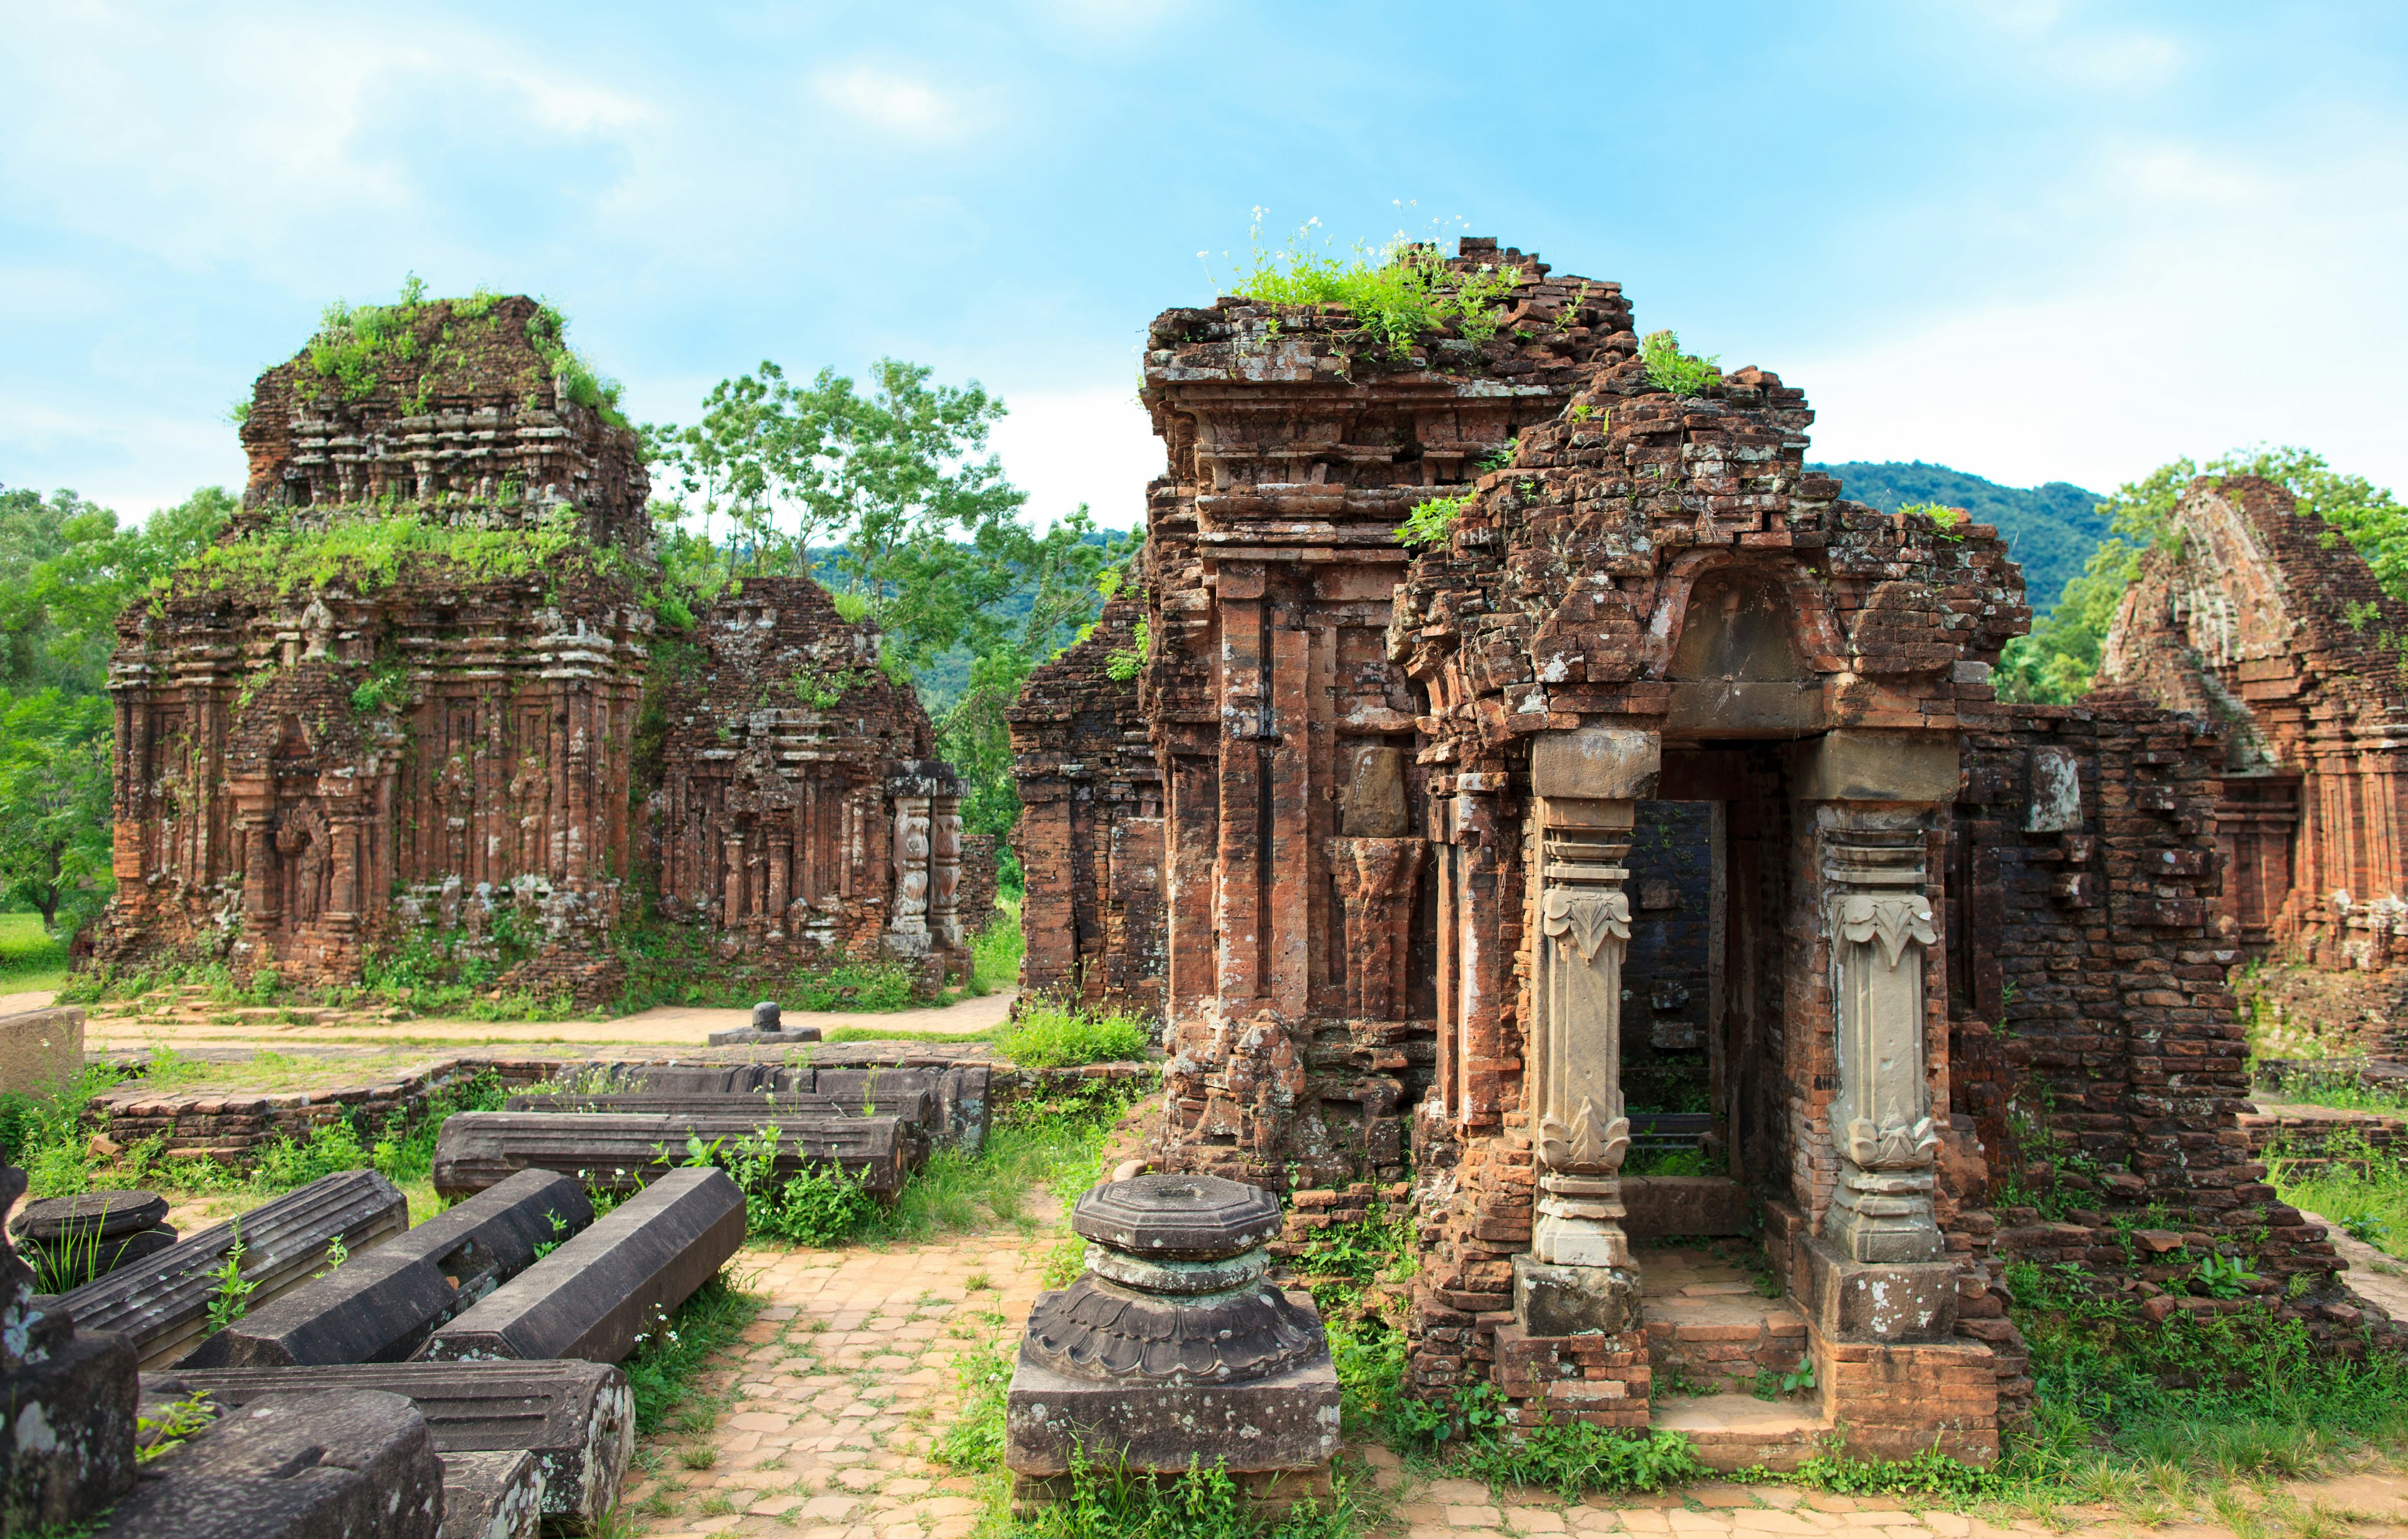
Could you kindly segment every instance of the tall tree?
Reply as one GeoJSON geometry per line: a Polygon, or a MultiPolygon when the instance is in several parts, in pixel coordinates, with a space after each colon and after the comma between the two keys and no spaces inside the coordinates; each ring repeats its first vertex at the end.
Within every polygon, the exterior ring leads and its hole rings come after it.
{"type": "Polygon", "coordinates": [[[0,897],[34,907],[49,929],[72,931],[97,913],[111,891],[110,760],[112,714],[107,697],[48,689],[11,702],[0,716],[0,897]]]}

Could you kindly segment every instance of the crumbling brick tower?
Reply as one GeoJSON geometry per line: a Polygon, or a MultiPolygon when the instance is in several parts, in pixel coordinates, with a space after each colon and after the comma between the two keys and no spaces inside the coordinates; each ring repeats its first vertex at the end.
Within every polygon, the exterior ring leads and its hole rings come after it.
{"type": "Polygon", "coordinates": [[[367,947],[415,922],[453,928],[519,962],[511,983],[593,998],[611,983],[606,934],[617,918],[630,848],[630,744],[652,622],[635,583],[649,560],[645,471],[637,442],[562,343],[558,318],[529,299],[480,297],[337,316],[310,348],[259,378],[241,431],[251,471],[240,515],[222,543],[121,619],[110,685],[117,705],[116,899],[97,938],[102,962],[174,953],[222,954],[243,975],[270,966],[290,982],[355,982],[367,947]]]}
{"type": "Polygon", "coordinates": [[[1459,271],[1512,266],[1525,275],[1492,336],[1432,335],[1399,355],[1363,346],[1354,317],[1237,301],[1163,313],[1148,336],[1143,396],[1169,454],[1169,474],[1149,494],[1149,539],[1138,577],[1149,600],[1150,658],[1141,675],[1142,706],[1164,784],[1168,1142],[1186,1167],[1284,1187],[1402,1171],[1403,1111],[1430,1081],[1442,957],[1440,915],[1483,876],[1433,862],[1429,831],[1444,798],[1414,737],[1423,704],[1386,644],[1391,598],[1409,557],[1395,530],[1424,499],[1460,490],[1521,431],[1559,415],[1586,362],[1628,323],[1617,286],[1548,276],[1546,264],[1473,239],[1453,263],[1459,271]]]}
{"type": "Polygon", "coordinates": [[[963,856],[959,779],[932,752],[933,728],[915,693],[881,671],[877,630],[843,620],[827,592],[809,577],[751,577],[700,617],[700,663],[668,688],[668,730],[655,820],[663,911],[670,918],[711,930],[727,956],[804,962],[895,957],[927,971],[933,983],[969,966],[961,898],[963,856]]]}
{"type": "MultiPolygon", "coordinates": [[[[1741,1375],[1813,1362],[1814,1404],[1772,1445],[1737,1437],[1710,1451],[1726,1464],[1801,1457],[1835,1435],[1859,1454],[1989,1456],[2033,1389],[2000,1287],[2008,1260],[2072,1261],[2159,1308],[2204,1247],[2253,1260],[2257,1307],[2346,1324],[2324,1233],[2274,1199],[2236,1123],[2248,1087],[2219,927],[2215,727],[2124,695],[2072,707],[2001,706],[1988,679],[2001,646],[2029,624],[2021,576],[1991,527],[1871,510],[1803,468],[1812,415],[1801,392],[1756,368],[1687,384],[1645,363],[1622,294],[1476,241],[1456,261],[1519,269],[1494,338],[1436,333],[1401,357],[1347,314],[1224,301],[1154,322],[1144,396],[1170,451],[1138,572],[1150,645],[1134,709],[1099,693],[1079,725],[1072,668],[1034,682],[1014,743],[1043,791],[1066,786],[1084,747],[1146,726],[1164,783],[1168,1069],[1159,1155],[1166,1164],[1287,1187],[1394,1178],[1408,1107],[1422,1265],[1413,1282],[1412,1380],[1426,1394],[1493,1384],[1522,1425],[1564,1415],[1612,1426],[1662,1422],[1652,1375],[1696,1346],[1629,1239],[1754,1234],[1784,1294],[1742,1329],[1741,1375]],[[1452,526],[1416,553],[1396,536],[1415,504],[1455,494],[1452,526]],[[1625,1175],[1637,1152],[1680,1152],[1713,1175],[1625,1175]]],[[[1030,861],[1030,915],[1105,912],[1100,862],[1030,861]]],[[[1340,1196],[1298,1201],[1310,1227],[1340,1196]]]]}
{"type": "Polygon", "coordinates": [[[1165,969],[1162,783],[1139,703],[1135,676],[1149,644],[1143,604],[1125,592],[1108,603],[1090,634],[1033,672],[1008,715],[1023,814],[1012,838],[1025,873],[1023,990],[1088,1007],[1160,1019],[1165,969]]]}
{"type": "Polygon", "coordinates": [[[2394,1025],[2408,1010],[2408,687],[2401,669],[2408,607],[2383,592],[2367,563],[2336,530],[2300,511],[2285,489],[2256,477],[2200,478],[2186,489],[2172,516],[2173,537],[2145,554],[2101,654],[2101,680],[2131,686],[2158,704],[2224,722],[2228,762],[2216,824],[2229,867],[2223,915],[2241,947],[2296,965],[2258,980],[2271,1002],[2333,1044],[2391,1051],[2408,1046],[2408,1033],[2394,1025]]]}

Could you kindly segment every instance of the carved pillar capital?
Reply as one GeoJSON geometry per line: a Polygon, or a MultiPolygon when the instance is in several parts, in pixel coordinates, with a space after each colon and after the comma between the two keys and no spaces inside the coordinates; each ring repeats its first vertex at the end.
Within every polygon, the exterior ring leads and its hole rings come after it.
{"type": "Polygon", "coordinates": [[[1839,1181],[1824,1223],[1825,1234],[1852,1260],[1863,1262],[1915,1262],[1937,1258],[1942,1247],[1932,1211],[1934,1151],[1939,1141],[1927,1105],[1924,966],[1927,950],[1937,943],[1932,907],[1925,892],[1925,834],[1919,826],[1865,827],[1849,819],[1823,830],[1822,862],[1839,1084],[1827,1126],[1840,1162],[1839,1181]]]}

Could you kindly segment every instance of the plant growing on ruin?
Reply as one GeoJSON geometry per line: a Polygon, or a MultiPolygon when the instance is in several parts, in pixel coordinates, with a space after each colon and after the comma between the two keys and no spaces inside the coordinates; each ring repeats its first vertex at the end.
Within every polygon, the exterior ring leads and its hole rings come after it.
{"type": "Polygon", "coordinates": [[[136,1455],[137,1463],[147,1463],[180,1446],[191,1437],[208,1427],[216,1419],[216,1411],[209,1402],[210,1390],[199,1389],[165,1405],[156,1417],[137,1415],[136,1425],[136,1455]]]}
{"type": "Polygon", "coordinates": [[[869,670],[842,669],[824,675],[808,667],[799,667],[789,680],[791,691],[803,705],[814,710],[826,711],[836,706],[849,691],[870,682],[877,676],[869,670]]]}
{"type": "Polygon", "coordinates": [[[1441,544],[1449,539],[1460,516],[1474,499],[1474,493],[1467,492],[1455,496],[1430,498],[1417,505],[1395,532],[1399,542],[1409,547],[1419,548],[1441,544]]]}
{"type": "Polygon", "coordinates": [[[1352,313],[1365,334],[1391,357],[1404,354],[1426,334],[1449,329],[1469,341],[1483,342],[1495,335],[1504,306],[1524,276],[1519,267],[1480,264],[1468,271],[1450,265],[1431,245],[1412,241],[1400,232],[1377,248],[1359,244],[1341,254],[1326,236],[1312,244],[1319,219],[1308,220],[1277,249],[1264,246],[1259,209],[1250,232],[1251,267],[1232,281],[1232,293],[1283,306],[1342,306],[1352,313]]]}
{"type": "Polygon", "coordinates": [[[257,1287],[256,1281],[241,1275],[240,1263],[247,1247],[240,1235],[239,1221],[237,1218],[230,1221],[232,1241],[222,1265],[212,1272],[215,1287],[208,1305],[208,1329],[212,1332],[222,1331],[243,1318],[247,1308],[246,1299],[257,1287]]]}
{"type": "Polygon", "coordinates": [[[1723,381],[1717,358],[1682,353],[1676,335],[1669,329],[1648,335],[1641,342],[1641,359],[1651,384],[1680,397],[1698,396],[1723,381]]]}
{"type": "Polygon", "coordinates": [[[1136,678],[1151,653],[1150,621],[1141,618],[1135,624],[1132,648],[1112,650],[1106,658],[1106,672],[1108,677],[1117,682],[1127,682],[1136,678]]]}

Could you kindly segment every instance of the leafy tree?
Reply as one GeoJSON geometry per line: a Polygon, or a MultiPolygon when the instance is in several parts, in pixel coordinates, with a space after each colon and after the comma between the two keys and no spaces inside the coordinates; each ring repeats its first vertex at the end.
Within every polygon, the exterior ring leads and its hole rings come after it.
{"type": "Polygon", "coordinates": [[[96,913],[111,891],[111,710],[107,697],[48,689],[11,701],[0,718],[0,897],[35,907],[49,929],[74,929],[96,913]]]}
{"type": "Polygon", "coordinates": [[[2136,579],[2142,552],[2172,538],[2172,515],[2185,489],[2197,477],[2257,477],[2280,484],[2294,495],[2298,515],[2321,519],[2365,557],[2386,592],[2408,602],[2408,509],[2362,477],[2340,475],[2317,453],[2297,447],[2234,450],[2200,467],[2186,457],[2166,463],[2099,505],[2112,533],[2087,559],[2083,574],[2068,581],[2056,606],[2035,624],[2030,634],[2010,642],[2000,660],[1998,679],[2002,698],[2063,704],[2088,693],[2125,590],[2136,579]]]}
{"type": "Polygon", "coordinates": [[[234,495],[219,488],[203,488],[181,504],[157,511],[142,526],[120,528],[117,515],[64,490],[47,498],[24,490],[0,490],[0,685],[19,689],[56,686],[73,692],[94,692],[103,687],[118,614],[154,579],[212,542],[237,506],[234,495]]]}
{"type": "Polygon", "coordinates": [[[824,369],[808,386],[794,385],[774,363],[712,388],[698,423],[647,428],[652,452],[678,479],[681,512],[700,515],[706,547],[714,517],[729,520],[728,563],[732,575],[821,572],[884,630],[897,664],[914,667],[956,644],[979,645],[979,620],[1015,586],[1027,535],[1015,518],[1025,500],[986,449],[989,427],[1006,409],[979,386],[931,385],[929,368],[886,358],[876,365],[867,397],[849,378],[824,369]]]}

